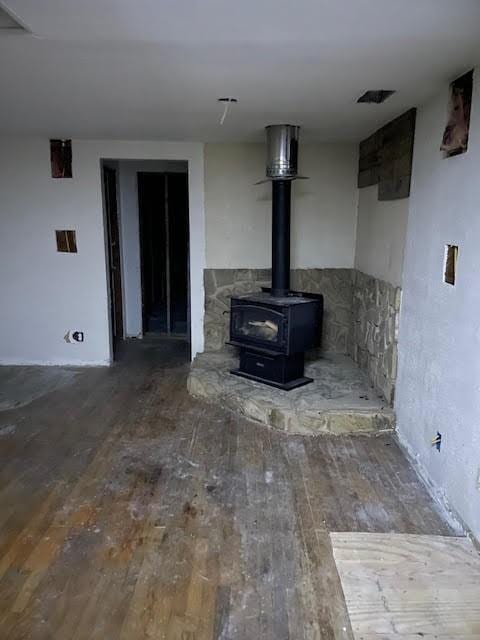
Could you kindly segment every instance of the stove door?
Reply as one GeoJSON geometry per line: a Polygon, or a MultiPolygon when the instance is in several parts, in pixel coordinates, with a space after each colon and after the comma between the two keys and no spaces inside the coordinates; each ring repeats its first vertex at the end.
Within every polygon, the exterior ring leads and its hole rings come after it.
{"type": "Polygon", "coordinates": [[[287,327],[287,316],[283,313],[260,305],[240,304],[231,307],[231,340],[238,342],[260,346],[264,346],[265,348],[278,350],[279,352],[283,351],[286,345],[287,327]]]}

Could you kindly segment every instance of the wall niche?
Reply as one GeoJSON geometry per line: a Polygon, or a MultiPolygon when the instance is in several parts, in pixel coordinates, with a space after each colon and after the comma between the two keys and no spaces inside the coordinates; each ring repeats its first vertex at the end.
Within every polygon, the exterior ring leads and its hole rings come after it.
{"type": "Polygon", "coordinates": [[[413,108],[385,125],[360,143],[359,154],[358,187],[361,188],[378,184],[378,199],[382,201],[395,200],[409,197],[411,177],[416,113],[417,109],[413,108]]]}
{"type": "Polygon", "coordinates": [[[473,69],[450,84],[450,91],[447,122],[443,136],[442,143],[440,148],[445,158],[461,154],[467,152],[468,144],[473,82],[473,69]]]}
{"type": "Polygon", "coordinates": [[[50,142],[50,149],[51,171],[52,178],[72,178],[72,147],[71,140],[51,139],[50,142]]]}

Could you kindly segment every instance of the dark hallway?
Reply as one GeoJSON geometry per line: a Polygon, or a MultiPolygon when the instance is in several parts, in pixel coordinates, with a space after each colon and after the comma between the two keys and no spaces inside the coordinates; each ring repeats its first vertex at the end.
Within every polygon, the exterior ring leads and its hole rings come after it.
{"type": "Polygon", "coordinates": [[[188,175],[183,173],[138,172],[138,181],[141,259],[143,332],[189,336],[188,306],[189,289],[188,284],[188,244],[189,240],[188,217],[188,175]]]}

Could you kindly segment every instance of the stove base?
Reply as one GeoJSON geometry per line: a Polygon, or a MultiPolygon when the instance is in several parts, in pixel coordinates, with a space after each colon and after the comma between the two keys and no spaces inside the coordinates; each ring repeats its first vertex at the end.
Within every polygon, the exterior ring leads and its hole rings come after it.
{"type": "Polygon", "coordinates": [[[232,374],[236,375],[271,386],[288,391],[312,382],[312,379],[304,376],[304,353],[297,353],[288,355],[280,354],[265,350],[255,350],[251,348],[241,347],[239,368],[231,371],[232,374]]]}
{"type": "Polygon", "coordinates": [[[231,374],[265,384],[282,390],[289,391],[313,382],[313,379],[308,377],[303,376],[284,383],[271,380],[249,373],[242,371],[239,369],[229,370],[231,374]]]}

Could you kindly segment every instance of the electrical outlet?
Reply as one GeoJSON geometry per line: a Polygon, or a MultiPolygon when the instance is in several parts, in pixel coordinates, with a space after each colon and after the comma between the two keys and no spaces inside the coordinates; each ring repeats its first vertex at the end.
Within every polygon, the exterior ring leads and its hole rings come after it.
{"type": "Polygon", "coordinates": [[[69,330],[64,336],[64,338],[65,342],[70,343],[83,343],[84,341],[84,333],[83,331],[73,330],[69,330]]]}

